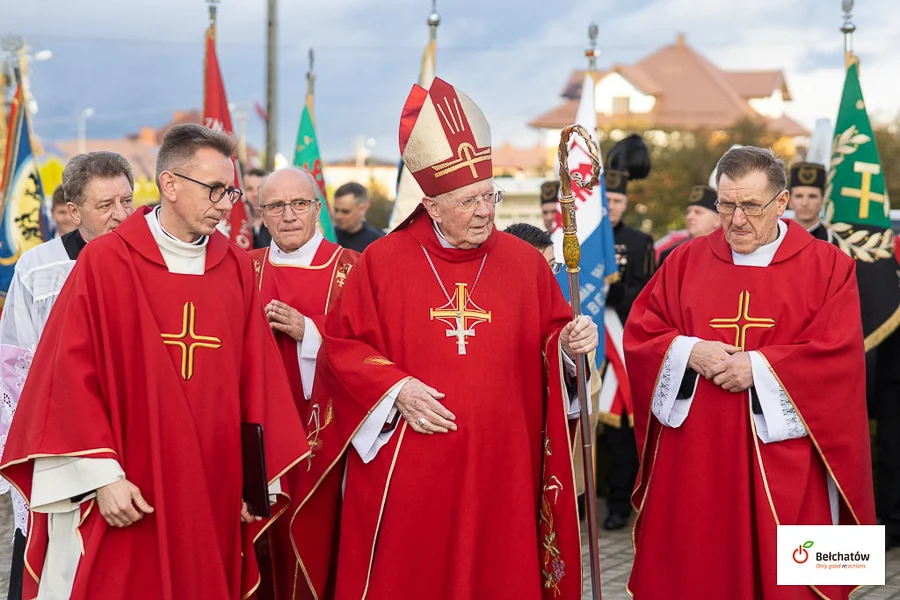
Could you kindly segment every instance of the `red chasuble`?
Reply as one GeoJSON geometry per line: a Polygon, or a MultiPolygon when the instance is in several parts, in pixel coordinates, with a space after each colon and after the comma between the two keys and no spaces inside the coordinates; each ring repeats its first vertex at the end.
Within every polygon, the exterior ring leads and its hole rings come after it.
{"type": "Polygon", "coordinates": [[[428,216],[419,208],[401,229],[370,245],[347,280],[339,309],[331,314],[318,364],[313,400],[333,410],[334,421],[321,432],[322,447],[311,462],[310,492],[294,519],[294,537],[304,574],[316,598],[404,600],[510,598],[525,600],[552,598],[578,600],[581,596],[581,554],[570,443],[557,335],[572,314],[541,255],[513,236],[495,231],[480,248],[471,250],[442,249],[428,216]],[[401,419],[389,443],[366,465],[349,441],[367,415],[396,383],[413,376],[447,395],[442,402],[457,416],[458,431],[428,436],[416,433],[401,419]],[[323,523],[339,494],[345,450],[347,469],[338,547],[323,523]],[[452,300],[447,301],[422,249],[426,248],[452,300]],[[332,552],[338,553],[336,586],[327,562],[332,552]],[[465,337],[457,338],[456,311],[463,310],[465,337]],[[319,524],[316,537],[297,524],[319,524]]]}
{"type": "Polygon", "coordinates": [[[864,352],[854,263],[833,246],[817,241],[798,225],[789,221],[787,234],[769,267],[736,266],[722,230],[690,242],[670,256],[636,301],[625,329],[625,353],[634,396],[635,432],[643,457],[633,501],[639,512],[634,525],[635,561],[628,589],[637,600],[664,598],[726,598],[730,600],[847,598],[851,588],[790,586],[776,587],[776,525],[832,524],[826,480],[832,476],[840,495],[840,524],[874,524],[874,510],[864,376],[864,352]],[[747,351],[759,351],[784,389],[810,435],[767,445],[758,439],[748,393],[731,394],[700,377],[689,413],[680,428],[663,427],[651,413],[652,398],[671,344],[678,334],[742,346],[747,351]]]}
{"type": "MultiPolygon", "coordinates": [[[[93,500],[81,504],[82,519],[78,532],[83,548],[71,599],[158,599],[208,598],[237,599],[251,597],[259,579],[251,543],[261,527],[239,524],[242,489],[241,422],[261,423],[264,428],[269,483],[300,462],[308,448],[281,361],[256,293],[252,262],[248,256],[216,232],[208,241],[205,276],[170,274],[140,210],[115,231],[92,242],[83,251],[58,300],[34,359],[33,372],[24,389],[4,454],[2,472],[31,501],[33,457],[61,455],[116,459],[155,511],[127,529],[108,528],[93,500]]],[[[47,515],[34,514],[27,548],[24,598],[36,597],[47,544],[47,515]]]]}
{"type": "MultiPolygon", "coordinates": [[[[270,259],[270,248],[253,250],[250,254],[253,259],[263,307],[274,299],[288,304],[313,321],[318,331],[323,332],[325,316],[337,302],[343,290],[347,276],[359,258],[359,254],[323,239],[309,267],[275,264],[270,259]]],[[[307,401],[304,395],[298,356],[298,343],[287,335],[278,331],[274,332],[291,385],[294,401],[305,427],[308,442],[312,450],[309,461],[313,459],[320,445],[319,432],[332,420],[332,415],[321,410],[319,404],[307,401]]],[[[270,531],[278,599],[293,599],[297,588],[303,589],[306,585],[291,540],[290,517],[279,520],[270,531]]],[[[282,480],[283,489],[290,491],[292,497],[299,500],[298,487],[307,479],[308,461],[304,461],[300,469],[288,473],[282,480]]],[[[310,537],[305,527],[298,533],[302,538],[310,537]]],[[[306,331],[305,335],[316,335],[316,332],[306,331]]],[[[313,531],[319,526],[311,522],[313,531]]]]}

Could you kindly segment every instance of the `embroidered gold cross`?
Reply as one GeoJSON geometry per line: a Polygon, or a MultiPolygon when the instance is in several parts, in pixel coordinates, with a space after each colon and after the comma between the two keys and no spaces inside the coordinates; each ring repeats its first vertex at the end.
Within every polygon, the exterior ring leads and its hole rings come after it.
{"type": "Polygon", "coordinates": [[[458,282],[456,293],[452,301],[437,309],[430,309],[431,320],[437,319],[442,321],[451,327],[446,333],[446,337],[456,337],[458,346],[458,355],[465,355],[467,342],[466,338],[475,336],[474,325],[491,321],[491,312],[482,310],[469,299],[466,288],[467,284],[458,282]],[[473,309],[466,308],[470,303],[473,309]]]}
{"type": "Polygon", "coordinates": [[[749,328],[773,328],[776,324],[775,320],[768,318],[755,318],[749,316],[750,291],[742,291],[739,296],[737,316],[733,318],[715,318],[710,321],[710,327],[717,329],[735,329],[735,340],[733,345],[740,347],[743,352],[745,349],[746,333],[749,328]]]}
{"type": "Polygon", "coordinates": [[[876,202],[885,205],[885,196],[871,190],[872,176],[880,174],[880,165],[871,163],[866,163],[858,161],[854,163],[854,172],[862,174],[862,179],[860,188],[841,187],[841,196],[860,199],[860,206],[858,215],[860,219],[867,219],[869,216],[869,202],[876,202]]]}
{"type": "Polygon", "coordinates": [[[177,334],[161,334],[165,345],[172,345],[180,347],[182,351],[182,363],[181,370],[184,380],[190,380],[193,374],[194,366],[194,353],[197,348],[205,348],[216,349],[221,348],[222,343],[220,338],[195,334],[195,324],[196,310],[192,301],[184,304],[183,313],[183,324],[182,331],[177,334]]]}

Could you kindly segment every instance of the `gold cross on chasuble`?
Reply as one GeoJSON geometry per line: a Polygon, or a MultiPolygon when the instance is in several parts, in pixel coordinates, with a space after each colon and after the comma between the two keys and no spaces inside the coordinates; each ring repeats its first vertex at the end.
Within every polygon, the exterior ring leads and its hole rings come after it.
{"type": "Polygon", "coordinates": [[[465,355],[468,342],[466,338],[475,336],[474,326],[480,323],[491,321],[491,312],[482,310],[469,299],[465,283],[457,283],[456,293],[451,301],[437,309],[430,309],[431,320],[437,319],[448,325],[450,329],[446,331],[446,338],[456,337],[459,355],[465,355]],[[467,308],[470,303],[473,309],[467,308]]]}
{"type": "Polygon", "coordinates": [[[221,339],[216,337],[199,335],[195,333],[195,324],[196,310],[192,301],[184,304],[183,313],[183,322],[182,331],[177,334],[161,334],[165,345],[179,346],[182,351],[181,371],[184,380],[190,380],[194,370],[194,353],[197,348],[203,348],[218,349],[222,347],[221,339]]]}
{"type": "Polygon", "coordinates": [[[748,329],[755,328],[773,328],[776,324],[775,320],[768,318],[755,318],[749,316],[750,295],[750,291],[742,291],[739,295],[737,315],[733,318],[715,318],[710,321],[710,327],[717,329],[734,329],[735,333],[735,340],[733,345],[740,347],[741,351],[745,351],[746,334],[748,329]]]}

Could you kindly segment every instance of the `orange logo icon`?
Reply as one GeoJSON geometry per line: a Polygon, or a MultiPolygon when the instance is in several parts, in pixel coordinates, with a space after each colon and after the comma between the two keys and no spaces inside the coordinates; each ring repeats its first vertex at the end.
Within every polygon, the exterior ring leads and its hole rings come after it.
{"type": "Polygon", "coordinates": [[[807,549],[813,546],[814,543],[811,541],[807,541],[794,550],[792,554],[792,557],[795,562],[799,564],[803,564],[808,560],[809,556],[807,549]]]}

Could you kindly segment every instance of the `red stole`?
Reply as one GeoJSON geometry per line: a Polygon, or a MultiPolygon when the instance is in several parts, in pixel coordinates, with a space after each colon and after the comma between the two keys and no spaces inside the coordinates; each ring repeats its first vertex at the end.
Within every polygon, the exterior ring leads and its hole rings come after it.
{"type": "MultiPolygon", "coordinates": [[[[147,211],[139,211],[113,233],[95,240],[83,251],[51,315],[33,363],[34,376],[27,381],[5,451],[2,472],[30,499],[34,455],[61,455],[115,458],[155,511],[127,529],[108,528],[93,501],[82,504],[82,521],[78,532],[84,547],[71,597],[75,600],[93,598],[166,599],[211,597],[236,599],[249,597],[260,578],[251,546],[262,525],[241,527],[239,520],[242,481],[240,422],[263,423],[270,483],[299,462],[308,450],[300,421],[290,401],[290,389],[258,300],[250,258],[217,233],[209,239],[205,276],[170,274],[143,217],[147,211]]],[[[26,557],[25,597],[35,597],[47,542],[47,515],[34,514],[26,557]]]]}
{"type": "MultiPolygon", "coordinates": [[[[340,298],[346,279],[359,257],[357,252],[345,249],[326,240],[322,240],[309,267],[274,264],[270,258],[270,248],[254,250],[250,254],[254,262],[262,305],[266,306],[273,298],[289,305],[313,321],[320,333],[324,328],[325,316],[340,298]]],[[[290,473],[281,482],[295,500],[287,519],[280,520],[271,530],[271,544],[276,577],[277,597],[281,599],[293,599],[307,587],[291,538],[291,521],[293,515],[309,488],[304,485],[309,477],[305,474],[322,445],[320,434],[331,422],[334,415],[314,401],[307,401],[304,395],[298,357],[298,343],[287,335],[276,331],[275,336],[290,381],[296,407],[304,424],[311,453],[298,470],[290,473]]],[[[303,540],[310,538],[310,532],[303,526],[298,535],[303,540]]],[[[319,525],[313,521],[308,527],[314,532],[319,525]]],[[[315,549],[312,554],[324,553],[328,557],[327,550],[315,549]]],[[[304,335],[317,335],[317,332],[307,331],[304,335]]]]}
{"type": "MultiPolygon", "coordinates": [[[[347,276],[359,258],[358,252],[345,249],[323,238],[309,267],[276,264],[271,261],[270,248],[258,249],[250,252],[256,272],[261,303],[264,308],[273,299],[286,303],[313,321],[320,334],[324,327],[325,316],[340,296],[347,276]]],[[[299,368],[297,342],[285,334],[274,331],[275,338],[281,352],[301,418],[308,425],[308,403],[304,396],[299,368]]]]}
{"type": "Polygon", "coordinates": [[[826,477],[832,475],[841,494],[841,524],[873,524],[874,520],[868,425],[865,402],[864,355],[854,263],[834,247],[817,241],[791,221],[785,238],[768,268],[736,266],[722,230],[690,242],[670,256],[636,301],[625,329],[625,351],[634,398],[636,436],[644,454],[633,500],[640,511],[634,526],[635,560],[629,588],[637,598],[727,597],[735,600],[780,599],[847,598],[850,588],[775,587],[775,549],[776,524],[831,524],[826,477]],[[653,394],[672,340],[679,334],[721,341],[761,352],[782,384],[810,436],[766,445],[758,439],[747,392],[732,395],[701,377],[688,416],[679,428],[663,427],[650,412],[653,394]]]}
{"type": "Polygon", "coordinates": [[[580,598],[582,587],[580,545],[570,444],[558,349],[558,333],[572,314],[541,255],[514,237],[495,231],[478,250],[442,249],[428,217],[419,209],[404,227],[369,246],[348,279],[339,310],[331,314],[318,366],[314,398],[332,407],[335,422],[323,432],[324,447],[312,462],[314,493],[295,518],[294,535],[306,574],[318,597],[369,598],[419,599],[426,589],[445,598],[580,598]],[[397,382],[413,376],[446,394],[445,405],[457,415],[458,432],[427,437],[413,432],[402,419],[390,441],[370,464],[363,464],[356,450],[346,448],[364,418],[397,382]],[[322,531],[314,538],[298,522],[322,522],[333,502],[316,500],[339,492],[344,450],[348,469],[343,504],[335,590],[333,565],[325,564],[336,545],[334,532],[322,531]],[[470,299],[464,328],[475,330],[460,356],[457,338],[446,335],[456,324],[441,320],[439,312],[455,304],[458,293],[470,299]],[[423,252],[424,245],[453,301],[447,301],[423,252]],[[487,253],[479,283],[473,283],[487,253]],[[304,552],[303,544],[319,550],[304,552]]]}

